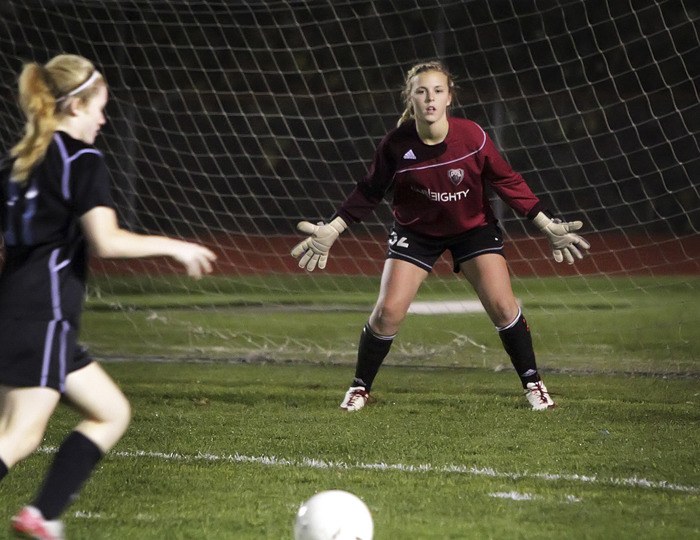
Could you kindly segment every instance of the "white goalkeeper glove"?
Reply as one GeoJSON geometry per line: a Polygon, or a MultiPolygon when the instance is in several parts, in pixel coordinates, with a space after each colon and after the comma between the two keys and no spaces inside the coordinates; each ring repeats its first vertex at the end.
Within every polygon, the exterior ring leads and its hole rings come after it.
{"type": "Polygon", "coordinates": [[[572,232],[580,229],[583,225],[582,221],[564,222],[559,219],[554,219],[550,218],[542,212],[539,212],[532,221],[548,238],[552,245],[554,260],[559,263],[566,259],[567,264],[573,264],[575,261],[574,257],[580,259],[584,258],[581,250],[589,250],[590,244],[580,236],[572,232]]]}
{"type": "Polygon", "coordinates": [[[311,235],[293,248],[290,254],[295,258],[302,257],[299,261],[299,267],[312,271],[318,266],[319,269],[324,269],[326,265],[329,251],[332,245],[338,237],[348,226],[341,217],[337,217],[327,224],[321,223],[315,225],[307,221],[302,221],[297,224],[297,229],[302,232],[311,235]]]}

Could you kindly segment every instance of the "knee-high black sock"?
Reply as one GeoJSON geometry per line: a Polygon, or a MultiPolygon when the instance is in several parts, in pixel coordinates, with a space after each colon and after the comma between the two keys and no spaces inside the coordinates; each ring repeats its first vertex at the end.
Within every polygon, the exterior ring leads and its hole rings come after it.
{"type": "Polygon", "coordinates": [[[7,466],[4,461],[0,458],[0,480],[1,480],[8,474],[9,470],[7,466]]]}
{"type": "Polygon", "coordinates": [[[55,520],[77,496],[80,489],[91,473],[102,456],[102,452],[93,442],[78,431],[73,431],[62,443],[56,455],[42,487],[32,505],[41,511],[46,520],[55,520]]]}
{"type": "Polygon", "coordinates": [[[537,371],[536,360],[529,327],[520,309],[515,319],[507,326],[498,328],[499,336],[524,387],[530,382],[536,382],[541,379],[537,371]]]}
{"type": "Polygon", "coordinates": [[[369,392],[373,382],[383,361],[389,352],[395,336],[379,336],[374,333],[367,323],[363,329],[360,339],[358,349],[358,358],[355,373],[355,378],[351,386],[363,386],[369,392]]]}

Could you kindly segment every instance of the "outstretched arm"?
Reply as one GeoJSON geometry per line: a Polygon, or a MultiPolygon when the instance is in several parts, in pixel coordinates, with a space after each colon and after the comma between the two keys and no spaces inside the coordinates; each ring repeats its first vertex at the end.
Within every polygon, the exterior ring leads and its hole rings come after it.
{"type": "Polygon", "coordinates": [[[520,174],[515,172],[497,150],[491,139],[485,134],[485,143],[483,151],[485,158],[484,170],[491,185],[503,200],[516,211],[531,218],[533,222],[547,237],[552,245],[552,251],[555,261],[559,263],[565,260],[569,264],[573,264],[576,259],[583,259],[583,253],[590,248],[590,244],[575,232],[583,227],[582,221],[565,222],[557,218],[552,218],[541,210],[543,205],[534,194],[520,174]]]}
{"type": "Polygon", "coordinates": [[[197,278],[212,271],[212,264],[217,258],[215,254],[207,248],[197,244],[162,236],[137,234],[120,228],[118,224],[116,213],[111,207],[98,206],[85,213],[81,218],[81,225],[92,252],[97,256],[103,258],[136,258],[156,256],[169,256],[184,265],[188,275],[197,278]]]}

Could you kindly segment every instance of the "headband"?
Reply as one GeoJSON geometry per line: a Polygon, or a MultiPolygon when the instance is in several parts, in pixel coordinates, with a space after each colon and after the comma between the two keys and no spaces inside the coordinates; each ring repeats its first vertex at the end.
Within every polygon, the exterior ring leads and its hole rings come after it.
{"type": "Polygon", "coordinates": [[[90,86],[100,77],[100,73],[96,70],[94,70],[87,80],[74,89],[69,92],[65,95],[61,97],[56,99],[57,102],[60,102],[79,93],[84,90],[90,86]]]}

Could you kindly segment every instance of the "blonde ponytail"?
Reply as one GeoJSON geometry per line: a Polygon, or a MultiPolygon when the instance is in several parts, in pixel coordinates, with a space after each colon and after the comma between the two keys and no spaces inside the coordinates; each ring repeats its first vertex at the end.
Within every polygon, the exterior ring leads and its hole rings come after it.
{"type": "Polygon", "coordinates": [[[25,183],[31,170],[44,156],[57,125],[57,120],[55,115],[56,99],[48,84],[45,69],[36,63],[31,63],[24,66],[19,78],[19,86],[20,106],[27,119],[24,130],[24,137],[10,150],[10,155],[15,158],[10,180],[21,183],[25,183]]]}
{"type": "Polygon", "coordinates": [[[60,121],[69,109],[70,100],[76,99],[85,102],[94,95],[98,88],[107,84],[90,61],[78,55],[62,54],[53,58],[44,66],[34,63],[29,63],[24,66],[18,79],[19,103],[26,119],[23,138],[10,150],[11,157],[15,158],[10,180],[21,183],[25,183],[34,167],[44,158],[49,145],[60,121]]]}

